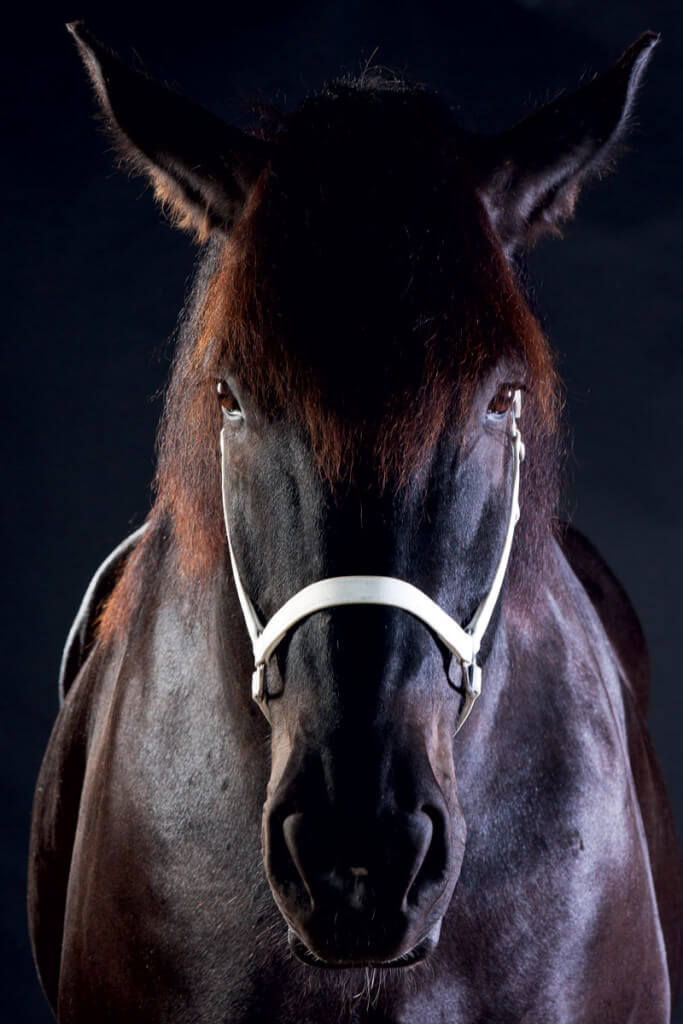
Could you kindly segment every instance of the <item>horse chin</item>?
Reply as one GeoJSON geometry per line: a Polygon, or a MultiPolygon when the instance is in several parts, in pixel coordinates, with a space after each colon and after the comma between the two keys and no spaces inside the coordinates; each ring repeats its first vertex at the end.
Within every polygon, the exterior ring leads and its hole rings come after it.
{"type": "Polygon", "coordinates": [[[440,919],[420,941],[408,951],[391,960],[380,960],[353,958],[336,960],[328,957],[324,958],[311,951],[292,928],[288,925],[288,943],[291,951],[298,960],[308,966],[331,969],[359,969],[366,968],[403,969],[412,967],[423,961],[431,954],[438,944],[440,936],[442,920],[440,919]]]}

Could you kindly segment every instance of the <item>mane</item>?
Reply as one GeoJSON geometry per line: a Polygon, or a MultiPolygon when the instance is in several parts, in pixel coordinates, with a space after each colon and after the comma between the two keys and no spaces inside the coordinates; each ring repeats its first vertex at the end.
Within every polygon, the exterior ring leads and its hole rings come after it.
{"type": "Polygon", "coordinates": [[[159,456],[149,528],[133,554],[100,619],[100,633],[105,637],[126,628],[149,587],[156,586],[161,544],[171,546],[175,586],[197,595],[225,564],[226,547],[220,490],[220,412],[213,386],[227,364],[262,409],[295,425],[308,439],[319,470],[332,487],[349,485],[359,460],[373,453],[377,486],[401,491],[420,484],[427,457],[454,422],[465,428],[477,384],[500,360],[515,368],[526,388],[522,424],[527,451],[521,491],[522,514],[510,569],[510,585],[529,595],[542,571],[556,516],[561,445],[559,428],[560,389],[548,344],[473,187],[472,138],[455,127],[448,110],[426,89],[374,73],[330,83],[287,119],[269,114],[260,131],[272,143],[272,155],[229,239],[207,244],[182,322],[158,440],[159,456]]]}

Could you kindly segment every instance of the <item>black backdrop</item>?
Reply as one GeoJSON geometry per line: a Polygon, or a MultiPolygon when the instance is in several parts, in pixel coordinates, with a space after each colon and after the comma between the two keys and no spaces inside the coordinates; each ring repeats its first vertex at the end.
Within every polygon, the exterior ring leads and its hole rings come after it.
{"type": "Polygon", "coordinates": [[[56,4],[3,16],[4,146],[3,347],[3,513],[5,517],[3,611],[5,670],[0,721],[2,771],[0,963],[6,975],[0,988],[0,1018],[9,1021],[48,1021],[29,955],[24,906],[26,848],[32,788],[57,707],[56,676],[63,638],[96,564],[147,511],[159,390],[167,375],[170,337],[196,258],[190,242],[164,224],[143,184],[115,171],[104,139],[96,129],[89,87],[62,22],[78,16],[123,56],[142,55],[149,70],[227,118],[245,124],[245,101],[264,97],[290,109],[312,88],[341,71],[359,71],[377,48],[375,61],[433,85],[449,98],[465,128],[500,130],[583,75],[607,67],[640,32],[651,27],[664,35],[640,97],[630,150],[617,174],[588,190],[563,241],[544,242],[531,258],[540,303],[565,376],[574,443],[569,469],[573,519],[598,545],[627,587],[644,622],[654,664],[650,722],[680,824],[683,820],[680,659],[683,516],[683,353],[681,349],[681,86],[683,9],[664,0],[529,0],[468,3],[321,3],[221,5],[219,12],[196,5],[177,15],[157,9],[56,4]]]}

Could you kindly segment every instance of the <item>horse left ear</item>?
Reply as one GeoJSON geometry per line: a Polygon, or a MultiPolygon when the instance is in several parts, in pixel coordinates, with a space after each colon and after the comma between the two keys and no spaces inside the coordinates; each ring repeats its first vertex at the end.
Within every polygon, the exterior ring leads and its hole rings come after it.
{"type": "Polygon", "coordinates": [[[199,106],[124,64],[92,36],[81,23],[75,22],[67,25],[77,44],[110,129],[124,161],[134,170],[146,174],[151,180],[156,193],[178,226],[192,230],[202,242],[214,231],[227,234],[237,219],[268,157],[266,143],[232,127],[199,106]]]}
{"type": "Polygon", "coordinates": [[[484,141],[477,162],[480,177],[478,191],[509,256],[517,249],[532,244],[546,232],[558,233],[561,222],[571,215],[581,187],[587,179],[604,174],[613,164],[629,122],[637,87],[660,36],[648,31],[640,36],[625,52],[615,66],[578,90],[547,105],[506,132],[484,141]]]}

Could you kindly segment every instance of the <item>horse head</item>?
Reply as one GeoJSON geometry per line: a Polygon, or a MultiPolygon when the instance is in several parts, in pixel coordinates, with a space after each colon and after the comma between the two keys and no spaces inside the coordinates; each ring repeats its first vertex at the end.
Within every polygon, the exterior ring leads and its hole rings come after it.
{"type": "MultiPolygon", "coordinates": [[[[514,443],[520,429],[529,450],[520,485],[521,522],[501,599],[492,606],[476,658],[485,675],[505,631],[505,608],[525,606],[521,568],[542,557],[552,518],[558,391],[548,347],[522,292],[519,268],[524,248],[569,216],[583,182],[609,167],[629,115],[634,91],[657,37],[643,35],[612,69],[494,138],[481,138],[456,128],[446,107],[429,91],[376,74],[331,83],[293,114],[264,123],[259,135],[246,135],[119,62],[77,25],[72,28],[123,158],[148,176],[176,221],[209,242],[208,271],[193,314],[196,328],[173,378],[160,476],[180,553],[188,572],[228,565],[227,525],[235,575],[225,630],[240,631],[245,649],[280,609],[312,583],[352,576],[408,582],[457,624],[469,624],[495,584],[520,484],[514,443]],[[174,461],[181,433],[194,430],[181,468],[174,461]]],[[[431,618],[390,602],[329,603],[288,623],[260,671],[256,695],[269,720],[254,718],[253,729],[270,731],[270,775],[261,824],[265,868],[275,900],[290,930],[290,947],[304,962],[322,965],[409,965],[434,948],[463,864],[467,830],[458,792],[454,739],[474,660],[445,640],[431,618]]],[[[461,734],[474,744],[495,707],[494,694],[461,734]]]]}

